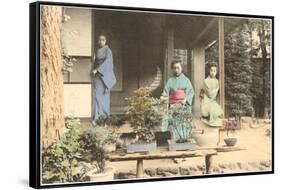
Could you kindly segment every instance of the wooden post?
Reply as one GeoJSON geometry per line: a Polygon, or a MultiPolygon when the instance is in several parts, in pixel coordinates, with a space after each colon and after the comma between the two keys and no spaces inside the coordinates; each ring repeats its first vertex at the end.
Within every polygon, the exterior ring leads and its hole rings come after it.
{"type": "Polygon", "coordinates": [[[224,84],[224,18],[220,17],[218,20],[218,26],[219,40],[218,38],[219,46],[219,78],[220,92],[219,101],[223,111],[223,116],[224,118],[225,110],[225,101],[224,84]]]}
{"type": "MultiPolygon", "coordinates": [[[[92,41],[91,45],[91,49],[92,57],[91,55],[92,63],[91,71],[91,76],[93,76],[92,72],[94,68],[95,64],[94,66],[95,58],[95,39],[96,41],[95,36],[95,13],[93,9],[91,12],[91,25],[92,23],[91,32],[91,39],[92,37],[91,41],[92,41]]],[[[95,107],[94,93],[94,80],[92,80],[91,90],[92,94],[91,99],[92,106],[91,113],[91,119],[95,118],[94,117],[95,109],[94,111],[95,107]]]]}
{"type": "Polygon", "coordinates": [[[136,174],[136,178],[142,178],[144,173],[143,170],[143,159],[137,159],[136,174]]]}
{"type": "Polygon", "coordinates": [[[205,78],[205,47],[199,44],[193,49],[193,61],[191,71],[192,69],[191,77],[192,85],[193,83],[194,93],[195,93],[193,101],[194,101],[192,111],[194,118],[200,118],[201,114],[200,105],[201,104],[199,98],[200,90],[202,89],[204,80],[205,78]]]}
{"type": "Polygon", "coordinates": [[[206,174],[210,174],[211,170],[210,171],[212,164],[212,159],[213,161],[212,156],[213,155],[205,155],[205,160],[206,174]]]}
{"type": "Polygon", "coordinates": [[[166,83],[171,74],[171,63],[173,59],[174,52],[174,30],[172,29],[167,29],[166,33],[166,37],[167,43],[165,49],[165,58],[164,75],[164,83],[166,83]]]}

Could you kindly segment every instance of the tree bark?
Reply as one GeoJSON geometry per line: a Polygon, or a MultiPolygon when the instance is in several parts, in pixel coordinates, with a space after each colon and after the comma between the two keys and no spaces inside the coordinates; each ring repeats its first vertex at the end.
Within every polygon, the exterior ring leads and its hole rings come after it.
{"type": "Polygon", "coordinates": [[[41,34],[40,39],[41,47],[40,56],[41,62],[40,67],[40,75],[41,111],[41,137],[42,149],[46,148],[56,141],[61,138],[63,132],[65,127],[64,118],[64,102],[63,63],[62,50],[61,39],[62,17],[62,8],[57,6],[45,6],[45,5],[41,7],[41,34]]]}
{"type": "Polygon", "coordinates": [[[266,111],[267,94],[266,81],[266,76],[267,58],[266,42],[265,36],[266,38],[265,29],[264,23],[261,23],[259,27],[259,31],[258,34],[260,42],[260,46],[262,57],[263,67],[262,67],[263,85],[263,101],[262,105],[261,105],[263,109],[262,108],[263,112],[262,114],[265,118],[267,114],[266,111]]]}

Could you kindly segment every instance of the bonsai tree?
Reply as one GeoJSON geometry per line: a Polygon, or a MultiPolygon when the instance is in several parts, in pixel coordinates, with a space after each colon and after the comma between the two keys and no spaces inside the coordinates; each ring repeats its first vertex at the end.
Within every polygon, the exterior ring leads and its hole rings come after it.
{"type": "Polygon", "coordinates": [[[224,123],[224,128],[226,132],[227,136],[228,137],[224,139],[226,145],[229,146],[234,146],[236,144],[237,140],[237,138],[233,137],[235,136],[231,137],[230,136],[229,137],[230,131],[233,135],[238,128],[239,128],[238,121],[236,120],[226,120],[224,123]]]}
{"type": "Polygon", "coordinates": [[[224,129],[226,132],[228,138],[230,133],[234,134],[235,132],[238,128],[238,124],[237,120],[230,120],[232,121],[226,120],[224,123],[224,129]]]}
{"type": "Polygon", "coordinates": [[[128,103],[128,108],[127,115],[130,123],[135,130],[136,132],[137,138],[139,143],[151,143],[155,138],[155,136],[153,130],[156,127],[160,125],[161,121],[161,115],[157,113],[157,109],[156,107],[157,101],[155,98],[151,97],[148,88],[140,88],[132,92],[135,94],[131,97],[126,99],[128,103]]]}
{"type": "Polygon", "coordinates": [[[191,113],[187,112],[186,107],[181,104],[175,104],[169,108],[167,117],[166,117],[168,125],[168,129],[172,134],[172,141],[173,139],[176,143],[180,143],[189,142],[191,135],[193,126],[192,115],[191,113]]]}
{"type": "Polygon", "coordinates": [[[81,137],[81,148],[83,155],[84,158],[87,158],[87,161],[94,161],[94,164],[96,169],[95,173],[100,173],[104,172],[105,168],[105,161],[107,154],[104,148],[105,144],[115,143],[119,137],[119,135],[110,130],[106,127],[102,126],[96,126],[93,128],[89,128],[85,130],[81,137]]]}

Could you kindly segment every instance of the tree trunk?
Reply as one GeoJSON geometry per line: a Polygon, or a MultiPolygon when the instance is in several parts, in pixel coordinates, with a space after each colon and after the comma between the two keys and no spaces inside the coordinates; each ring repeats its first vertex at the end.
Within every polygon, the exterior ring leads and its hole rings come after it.
{"type": "Polygon", "coordinates": [[[267,97],[266,80],[266,75],[267,59],[267,55],[265,35],[265,27],[263,22],[259,27],[259,31],[258,34],[260,42],[260,46],[262,57],[263,66],[262,67],[263,85],[263,99],[264,97],[261,107],[262,105],[262,114],[265,118],[266,116],[266,107],[267,97]]]}
{"type": "Polygon", "coordinates": [[[64,99],[63,66],[63,62],[61,40],[62,16],[62,8],[55,6],[45,6],[45,5],[41,7],[41,50],[40,54],[41,58],[40,71],[40,77],[41,83],[40,87],[41,99],[41,139],[42,147],[46,148],[54,142],[61,138],[63,132],[65,127],[64,118],[64,99]]]}

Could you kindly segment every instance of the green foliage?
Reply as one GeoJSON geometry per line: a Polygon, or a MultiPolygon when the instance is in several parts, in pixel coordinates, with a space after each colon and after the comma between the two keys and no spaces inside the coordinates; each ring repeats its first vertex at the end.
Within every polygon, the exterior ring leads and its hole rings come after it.
{"type": "Polygon", "coordinates": [[[70,119],[66,121],[67,131],[62,139],[52,145],[43,153],[42,157],[43,167],[42,166],[43,172],[43,183],[61,182],[59,183],[79,181],[83,174],[79,171],[77,158],[79,157],[80,140],[80,136],[78,132],[77,128],[80,124],[79,119],[70,119]]]}
{"type": "Polygon", "coordinates": [[[128,109],[127,113],[129,121],[136,131],[138,139],[138,141],[144,143],[148,143],[153,141],[155,137],[153,131],[152,131],[155,127],[160,125],[161,121],[161,116],[157,111],[155,104],[157,102],[155,98],[151,97],[148,89],[146,88],[140,88],[134,91],[134,95],[131,97],[126,99],[128,103],[128,109]]]}
{"type": "Polygon", "coordinates": [[[191,138],[192,129],[193,125],[193,121],[192,114],[188,112],[187,111],[185,106],[180,104],[175,104],[170,107],[168,113],[168,118],[167,116],[168,122],[169,130],[173,130],[172,131],[177,133],[179,137],[178,143],[185,142],[191,138]]]}
{"type": "Polygon", "coordinates": [[[249,52],[250,48],[249,44],[250,37],[248,31],[247,25],[242,25],[234,30],[234,31],[225,37],[225,91],[226,99],[225,106],[228,116],[240,117],[243,115],[251,116],[253,112],[252,93],[250,89],[253,82],[253,70],[251,66],[251,57],[249,52]]]}
{"type": "MultiPolygon", "coordinates": [[[[63,72],[66,74],[68,74],[72,72],[73,71],[72,68],[73,66],[77,61],[74,57],[69,55],[68,50],[66,44],[66,39],[65,39],[62,37],[61,39],[63,59],[63,65],[64,63],[63,72]]],[[[70,16],[64,13],[63,12],[62,22],[68,22],[71,18],[70,16]]]]}
{"type": "Polygon", "coordinates": [[[105,115],[101,115],[96,121],[96,124],[100,126],[110,125],[111,126],[119,126],[123,124],[123,119],[114,115],[108,115],[110,116],[105,115]]]}
{"type": "Polygon", "coordinates": [[[89,128],[85,130],[81,137],[81,149],[83,154],[86,155],[84,154],[90,155],[90,159],[96,161],[96,166],[98,174],[99,173],[104,171],[105,167],[106,152],[105,151],[103,147],[107,144],[116,143],[116,142],[119,137],[120,136],[107,128],[103,126],[96,126],[93,128],[89,128]]]}
{"type": "Polygon", "coordinates": [[[251,89],[253,94],[253,103],[255,110],[255,116],[265,116],[271,112],[266,113],[266,109],[270,109],[271,105],[271,72],[270,61],[269,57],[271,56],[271,24],[270,20],[262,19],[263,20],[253,19],[249,19],[248,25],[249,27],[249,33],[258,37],[252,38],[251,44],[251,52],[252,59],[251,59],[253,70],[254,68],[253,77],[253,84],[251,89]]]}

